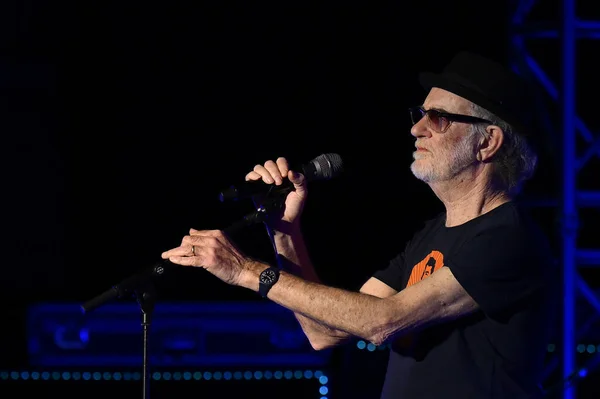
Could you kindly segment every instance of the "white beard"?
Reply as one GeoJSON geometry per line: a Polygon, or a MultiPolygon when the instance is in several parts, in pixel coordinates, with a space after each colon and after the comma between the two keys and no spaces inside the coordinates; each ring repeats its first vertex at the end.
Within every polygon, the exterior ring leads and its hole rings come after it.
{"type": "Polygon", "coordinates": [[[442,147],[435,150],[435,153],[429,152],[413,152],[414,161],[411,165],[411,170],[415,177],[426,183],[431,183],[443,181],[447,181],[455,177],[476,160],[474,152],[472,135],[467,135],[460,141],[452,145],[452,148],[448,147],[442,147]]]}

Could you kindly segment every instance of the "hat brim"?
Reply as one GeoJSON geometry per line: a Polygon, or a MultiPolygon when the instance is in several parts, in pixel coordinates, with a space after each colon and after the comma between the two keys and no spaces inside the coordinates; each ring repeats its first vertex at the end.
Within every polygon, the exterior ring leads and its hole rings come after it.
{"type": "Polygon", "coordinates": [[[485,109],[512,125],[525,135],[529,129],[513,115],[507,113],[503,107],[499,104],[490,99],[478,91],[456,81],[443,73],[439,74],[428,72],[419,73],[419,80],[422,87],[427,90],[436,87],[453,93],[485,109]]]}

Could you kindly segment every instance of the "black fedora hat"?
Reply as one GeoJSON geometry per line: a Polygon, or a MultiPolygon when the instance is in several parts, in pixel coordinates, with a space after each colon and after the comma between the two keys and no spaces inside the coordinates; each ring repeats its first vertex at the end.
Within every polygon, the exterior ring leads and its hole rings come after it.
{"type": "Polygon", "coordinates": [[[531,85],[511,70],[497,61],[471,52],[463,51],[458,53],[444,69],[441,73],[424,72],[419,75],[420,84],[427,90],[436,87],[449,91],[474,103],[487,110],[511,125],[522,135],[529,136],[535,130],[532,116],[534,107],[533,100],[533,89],[531,85]]]}

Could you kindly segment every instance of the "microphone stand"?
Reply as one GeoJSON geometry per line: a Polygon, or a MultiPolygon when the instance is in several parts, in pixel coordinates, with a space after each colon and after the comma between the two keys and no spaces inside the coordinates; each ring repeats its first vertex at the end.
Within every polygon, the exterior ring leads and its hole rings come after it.
{"type": "Polygon", "coordinates": [[[148,353],[148,343],[149,331],[152,320],[152,316],[156,300],[156,293],[153,284],[149,284],[141,293],[136,295],[137,300],[141,310],[142,315],[143,343],[143,388],[142,397],[145,399],[149,399],[150,375],[148,353]]]}
{"type": "MultiPolygon", "coordinates": [[[[81,305],[82,312],[87,313],[114,299],[134,298],[140,307],[141,315],[141,324],[143,332],[143,389],[142,394],[143,399],[150,399],[150,374],[148,350],[149,332],[152,321],[152,317],[156,302],[156,290],[153,283],[153,279],[164,275],[174,264],[167,260],[161,260],[149,268],[122,281],[103,293],[89,300],[81,305]]],[[[265,201],[255,210],[225,229],[226,234],[233,234],[245,227],[266,221],[270,211],[282,209],[284,202],[283,198],[274,197],[265,201]]]]}
{"type": "Polygon", "coordinates": [[[148,351],[149,330],[152,322],[152,315],[155,307],[156,299],[156,290],[152,280],[153,277],[162,276],[166,270],[164,262],[160,262],[149,269],[128,278],[124,280],[107,291],[86,302],[81,306],[82,310],[86,313],[113,299],[121,299],[127,297],[133,297],[139,305],[141,313],[141,322],[143,333],[143,376],[142,380],[143,384],[143,399],[149,399],[150,377],[148,351]]]}

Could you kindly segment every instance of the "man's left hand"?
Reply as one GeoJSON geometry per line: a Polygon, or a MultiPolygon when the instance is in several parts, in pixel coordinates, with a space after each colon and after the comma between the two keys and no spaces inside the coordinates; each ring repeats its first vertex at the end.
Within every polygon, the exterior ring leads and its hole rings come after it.
{"type": "Polygon", "coordinates": [[[173,263],[185,266],[201,267],[208,271],[226,283],[233,285],[244,285],[244,282],[249,280],[250,269],[255,268],[258,266],[254,261],[239,251],[225,234],[220,230],[200,230],[190,229],[189,235],[184,236],[180,246],[169,250],[162,253],[161,258],[168,259],[173,263]]]}

